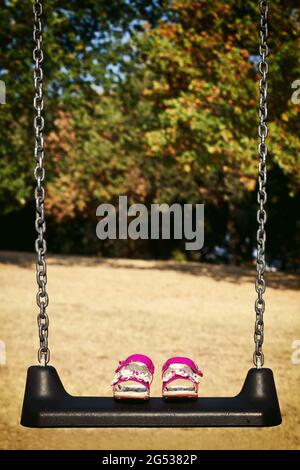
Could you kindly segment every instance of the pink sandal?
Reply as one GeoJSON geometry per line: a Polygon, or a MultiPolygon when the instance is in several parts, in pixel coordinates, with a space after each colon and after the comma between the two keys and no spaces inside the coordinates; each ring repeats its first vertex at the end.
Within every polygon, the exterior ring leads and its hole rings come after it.
{"type": "Polygon", "coordinates": [[[202,371],[198,367],[191,359],[184,357],[172,357],[167,360],[163,366],[162,371],[162,378],[163,382],[162,391],[163,398],[198,398],[198,387],[200,379],[203,375],[202,371]]]}
{"type": "Polygon", "coordinates": [[[145,355],[139,354],[133,354],[123,361],[119,361],[119,364],[116,370],[116,374],[112,383],[113,389],[113,396],[117,399],[141,399],[146,400],[150,398],[150,386],[152,382],[155,368],[151,359],[145,355]]]}

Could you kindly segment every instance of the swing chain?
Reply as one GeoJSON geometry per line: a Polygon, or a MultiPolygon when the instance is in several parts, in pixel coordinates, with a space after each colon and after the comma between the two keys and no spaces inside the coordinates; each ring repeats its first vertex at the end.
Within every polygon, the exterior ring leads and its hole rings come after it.
{"type": "Polygon", "coordinates": [[[34,48],[33,52],[34,66],[33,78],[34,80],[34,99],[33,103],[36,114],[34,118],[35,140],[34,156],[36,163],[34,174],[36,180],[35,197],[36,209],[35,228],[38,236],[35,242],[35,250],[37,255],[36,268],[36,276],[38,287],[38,291],[36,296],[36,300],[39,311],[37,318],[40,346],[38,352],[38,360],[40,364],[46,366],[50,359],[50,352],[48,346],[48,333],[49,319],[46,311],[49,301],[46,289],[47,279],[47,270],[45,257],[47,248],[44,236],[46,229],[44,210],[45,192],[43,184],[45,178],[44,157],[44,140],[43,136],[44,120],[42,113],[44,105],[43,94],[43,71],[41,65],[43,58],[43,52],[41,47],[42,41],[42,27],[41,23],[42,7],[42,1],[35,1],[33,5],[34,23],[33,32],[34,48]]]}
{"type": "MultiPolygon", "coordinates": [[[[49,319],[46,311],[49,301],[46,289],[47,280],[46,253],[46,241],[44,237],[46,229],[44,210],[45,191],[43,185],[45,177],[44,158],[44,141],[43,137],[44,119],[42,113],[44,105],[43,96],[43,71],[41,65],[43,58],[43,52],[41,48],[42,38],[42,27],[41,23],[42,7],[42,0],[33,3],[34,23],[33,37],[35,46],[33,51],[34,67],[34,87],[35,91],[34,104],[36,115],[34,119],[35,139],[35,147],[34,154],[36,162],[34,173],[36,184],[35,192],[36,212],[35,226],[38,236],[35,243],[35,248],[37,256],[36,273],[38,288],[36,299],[39,310],[37,318],[40,344],[38,352],[38,362],[45,366],[50,361],[50,351],[48,347],[48,333],[49,319]]],[[[264,355],[262,349],[264,338],[264,323],[263,319],[265,308],[264,294],[266,289],[264,276],[266,264],[265,259],[265,250],[266,236],[265,225],[267,217],[265,206],[267,199],[266,187],[267,173],[266,161],[267,153],[267,145],[265,141],[268,134],[268,130],[266,122],[267,116],[267,97],[268,85],[267,81],[268,67],[267,57],[268,53],[268,46],[267,42],[268,34],[268,0],[259,1],[261,15],[260,26],[260,36],[261,40],[259,49],[260,59],[258,68],[262,78],[259,83],[260,96],[259,107],[259,120],[258,133],[260,141],[258,147],[259,160],[258,171],[258,190],[257,199],[259,206],[257,213],[258,228],[257,233],[257,258],[256,263],[257,275],[255,286],[257,297],[255,304],[256,319],[254,336],[255,346],[253,357],[254,364],[258,369],[264,365],[264,355]]]]}
{"type": "Polygon", "coordinates": [[[259,84],[260,99],[259,100],[259,118],[258,133],[259,139],[258,152],[259,156],[258,175],[258,186],[257,201],[259,206],[257,213],[258,230],[257,231],[257,255],[256,264],[257,276],[255,284],[255,288],[257,295],[255,303],[255,311],[256,315],[254,336],[255,348],[253,356],[253,361],[256,368],[262,367],[264,363],[264,355],[262,349],[264,338],[264,322],[265,302],[263,297],[266,287],[264,276],[266,266],[265,255],[266,233],[265,226],[267,218],[265,207],[267,200],[266,186],[267,176],[267,169],[266,160],[268,151],[266,141],[268,133],[268,128],[266,123],[267,117],[267,99],[268,83],[267,81],[268,67],[267,57],[269,52],[267,43],[268,35],[268,0],[259,0],[261,17],[260,22],[260,44],[259,48],[260,60],[258,67],[261,78],[259,84]]]}

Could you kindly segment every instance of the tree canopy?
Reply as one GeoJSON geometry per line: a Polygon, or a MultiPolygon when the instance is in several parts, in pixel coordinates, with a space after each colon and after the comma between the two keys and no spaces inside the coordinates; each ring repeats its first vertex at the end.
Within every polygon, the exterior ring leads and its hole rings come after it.
{"type": "MultiPolygon", "coordinates": [[[[167,0],[155,1],[70,1],[66,6],[59,0],[48,0],[44,9],[44,69],[47,95],[46,102],[46,124],[47,207],[50,223],[50,241],[54,250],[119,253],[106,244],[99,250],[94,232],[96,206],[102,202],[114,202],[119,194],[127,194],[131,202],[206,203],[206,246],[203,255],[227,239],[233,259],[239,260],[251,257],[256,226],[255,212],[256,202],[258,99],[258,70],[259,18],[258,1],[167,0]],[[77,231],[72,243],[71,222],[77,231]]],[[[300,16],[292,1],[273,0],[270,4],[269,138],[270,214],[268,225],[274,235],[269,247],[271,256],[288,262],[299,259],[299,192],[300,170],[299,143],[299,105],[291,101],[293,82],[300,78],[300,16]]],[[[33,192],[32,73],[32,26],[31,1],[1,1],[0,34],[0,78],[6,82],[8,103],[1,107],[0,149],[0,199],[3,214],[17,211],[30,204],[33,192]]]]}

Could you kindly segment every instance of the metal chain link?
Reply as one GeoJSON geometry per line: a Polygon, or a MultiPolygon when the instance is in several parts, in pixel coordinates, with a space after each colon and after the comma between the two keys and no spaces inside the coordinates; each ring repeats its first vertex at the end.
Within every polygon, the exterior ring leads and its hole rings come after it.
{"type": "MultiPolygon", "coordinates": [[[[36,181],[35,195],[36,207],[36,215],[35,226],[38,236],[35,243],[35,247],[37,255],[36,272],[38,290],[36,298],[39,311],[37,318],[40,344],[38,352],[38,360],[43,365],[47,365],[50,359],[50,351],[48,347],[48,335],[49,319],[46,311],[49,301],[46,289],[47,280],[46,253],[46,242],[44,236],[46,228],[44,210],[45,191],[43,185],[45,176],[44,161],[44,141],[43,137],[44,121],[42,114],[44,104],[43,97],[43,72],[41,66],[43,59],[43,53],[41,48],[42,38],[42,27],[41,23],[42,7],[42,1],[35,1],[33,6],[34,20],[34,26],[33,37],[35,46],[33,51],[34,67],[34,86],[35,90],[34,103],[36,114],[34,119],[35,137],[35,154],[36,164],[34,174],[36,181]]],[[[268,86],[267,82],[268,66],[266,59],[268,55],[268,47],[267,43],[268,33],[268,0],[259,0],[261,14],[260,25],[260,36],[261,40],[259,50],[260,56],[259,71],[261,75],[259,86],[260,92],[258,133],[260,140],[258,147],[259,158],[258,173],[258,193],[257,198],[259,206],[257,213],[258,228],[257,233],[257,259],[256,263],[257,275],[255,286],[257,297],[255,304],[256,319],[254,336],[255,346],[253,361],[257,369],[264,365],[264,355],[262,349],[264,337],[264,322],[263,317],[265,309],[265,302],[263,298],[266,287],[264,278],[265,266],[265,250],[266,236],[265,225],[267,217],[265,206],[267,199],[266,187],[267,171],[266,163],[267,149],[266,139],[268,134],[268,130],[266,122],[267,116],[267,94],[268,86]]]]}
{"type": "Polygon", "coordinates": [[[37,317],[38,329],[40,345],[38,352],[38,360],[40,364],[46,366],[50,359],[50,352],[48,346],[48,333],[49,319],[46,311],[49,301],[48,295],[46,289],[47,279],[46,256],[46,242],[44,236],[46,229],[44,210],[45,191],[43,185],[45,176],[44,161],[44,141],[43,137],[44,119],[42,113],[44,105],[43,96],[43,71],[41,65],[43,60],[42,41],[42,27],[41,23],[42,7],[42,1],[35,1],[33,5],[34,23],[33,30],[34,50],[33,48],[34,70],[33,76],[34,80],[34,99],[33,103],[36,114],[34,118],[35,140],[34,156],[36,161],[34,175],[36,180],[35,197],[36,209],[35,228],[38,235],[35,244],[35,248],[37,256],[36,267],[36,276],[38,287],[38,291],[36,296],[36,300],[39,310],[37,317]]]}
{"type": "Polygon", "coordinates": [[[267,176],[267,171],[266,160],[268,151],[266,141],[268,130],[266,122],[267,118],[267,97],[268,85],[267,81],[268,69],[267,57],[269,52],[267,43],[268,35],[268,0],[259,0],[260,12],[260,44],[259,48],[260,60],[258,68],[261,75],[259,86],[260,93],[259,108],[259,116],[258,135],[260,141],[258,147],[259,160],[258,169],[258,187],[257,200],[259,207],[257,213],[258,230],[257,231],[257,257],[256,262],[257,276],[255,284],[255,289],[257,293],[257,298],[255,302],[255,311],[256,315],[254,335],[255,349],[253,356],[254,365],[258,368],[262,367],[264,363],[264,355],[262,349],[264,338],[264,322],[265,302],[263,297],[266,287],[264,276],[266,266],[265,255],[266,233],[265,226],[267,218],[265,207],[267,200],[266,186],[267,176]]]}

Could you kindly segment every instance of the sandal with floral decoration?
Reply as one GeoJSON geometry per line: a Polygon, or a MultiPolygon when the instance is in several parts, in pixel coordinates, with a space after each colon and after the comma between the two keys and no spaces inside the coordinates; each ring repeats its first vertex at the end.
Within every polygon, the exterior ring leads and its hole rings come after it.
{"type": "Polygon", "coordinates": [[[152,382],[155,368],[151,359],[145,355],[139,354],[133,354],[123,361],[119,361],[119,364],[116,370],[116,374],[112,383],[113,391],[113,395],[115,399],[141,399],[146,400],[150,398],[150,386],[152,382]]]}
{"type": "Polygon", "coordinates": [[[202,371],[198,367],[193,360],[185,357],[172,357],[167,360],[163,366],[162,371],[162,394],[164,398],[198,398],[198,388],[200,379],[203,375],[202,371]]]}

